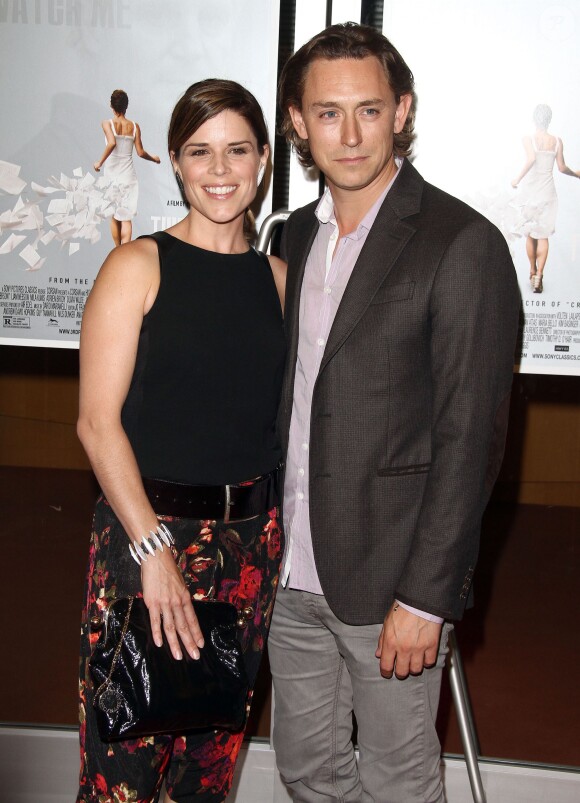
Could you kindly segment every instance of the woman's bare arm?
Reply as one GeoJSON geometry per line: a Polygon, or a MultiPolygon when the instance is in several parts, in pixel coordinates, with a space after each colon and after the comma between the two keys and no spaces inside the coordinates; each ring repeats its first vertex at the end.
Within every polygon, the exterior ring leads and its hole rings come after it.
{"type": "Polygon", "coordinates": [[[279,258],[274,256],[268,256],[274,279],[280,300],[282,310],[284,310],[285,302],[285,288],[286,282],[287,264],[279,258]]]}
{"type": "Polygon", "coordinates": [[[139,125],[135,123],[136,132],[135,135],[135,149],[139,157],[152,162],[159,164],[160,160],[159,156],[150,154],[143,148],[141,134],[139,125]]]}
{"type": "Polygon", "coordinates": [[[564,159],[563,150],[563,145],[562,140],[558,138],[558,145],[556,153],[556,160],[558,167],[559,171],[564,174],[573,177],[580,178],[580,171],[574,171],[567,166],[564,159]]]}
{"type": "Polygon", "coordinates": [[[102,122],[102,126],[106,139],[106,147],[100,159],[94,163],[93,167],[96,172],[99,172],[103,164],[114,150],[116,146],[115,138],[111,129],[110,120],[106,120],[102,122]]]}
{"type": "MultiPolygon", "coordinates": [[[[154,301],[159,283],[159,271],[156,244],[149,239],[124,245],[114,250],[104,263],[87,302],[82,325],[80,351],[80,395],[78,433],[103,492],[131,540],[138,542],[158,525],[158,520],[145,494],[135,456],[121,423],[121,412],[132,378],[142,320],[154,301]]],[[[191,657],[198,657],[203,640],[183,578],[168,548],[142,563],[143,596],[149,609],[155,642],[161,644],[161,614],[163,614],[163,626],[175,658],[182,657],[176,631],[191,657]]]]}
{"type": "Polygon", "coordinates": [[[520,182],[529,171],[535,162],[536,156],[530,137],[527,136],[523,138],[523,143],[526,154],[526,160],[522,169],[516,178],[511,182],[512,188],[517,188],[520,182]]]}

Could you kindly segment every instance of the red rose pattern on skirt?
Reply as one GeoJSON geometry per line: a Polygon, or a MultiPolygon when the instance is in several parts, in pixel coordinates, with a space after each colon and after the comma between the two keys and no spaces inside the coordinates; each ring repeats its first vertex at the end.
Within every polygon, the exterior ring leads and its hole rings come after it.
{"type": "MultiPolygon", "coordinates": [[[[80,746],[81,756],[80,787],[77,800],[89,803],[147,803],[157,801],[164,778],[169,797],[180,802],[217,803],[225,799],[231,787],[236,760],[243,740],[243,732],[214,731],[154,736],[108,744],[100,741],[92,706],[92,685],[88,671],[88,659],[99,634],[90,630],[90,618],[98,616],[114,598],[141,593],[140,570],[128,551],[128,537],[106,500],[101,495],[95,509],[81,627],[80,680],[80,746]]],[[[217,578],[217,599],[233,603],[237,608],[252,607],[255,614],[239,637],[251,686],[255,681],[268,632],[277,583],[282,546],[282,537],[275,508],[267,514],[242,522],[204,521],[165,516],[161,517],[175,538],[174,555],[192,595],[199,599],[215,595],[214,582],[217,578]]]]}

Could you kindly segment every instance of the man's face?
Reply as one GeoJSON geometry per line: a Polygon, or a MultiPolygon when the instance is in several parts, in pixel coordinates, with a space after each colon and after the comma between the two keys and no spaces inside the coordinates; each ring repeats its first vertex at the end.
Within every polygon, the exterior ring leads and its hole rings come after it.
{"type": "Polygon", "coordinates": [[[301,110],[291,106],[289,111],[295,128],[300,137],[308,140],[312,156],[316,164],[325,175],[331,190],[358,191],[366,188],[375,189],[377,197],[390,181],[396,169],[393,154],[393,134],[402,131],[412,100],[410,95],[404,95],[397,104],[380,62],[374,56],[361,59],[316,60],[310,65],[306,77],[301,110]]]}

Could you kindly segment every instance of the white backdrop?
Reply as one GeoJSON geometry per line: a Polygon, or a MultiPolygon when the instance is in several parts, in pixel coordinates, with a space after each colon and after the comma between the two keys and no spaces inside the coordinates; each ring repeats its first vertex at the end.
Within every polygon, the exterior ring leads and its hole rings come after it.
{"type": "MultiPolygon", "coordinates": [[[[265,0],[252,0],[251,7],[236,0],[166,0],[163,4],[155,0],[1,0],[0,5],[0,105],[3,120],[0,147],[0,343],[77,347],[82,307],[100,265],[112,246],[102,176],[91,169],[105,148],[101,121],[111,116],[109,101],[112,90],[122,88],[129,94],[128,118],[140,124],[145,150],[161,156],[161,166],[134,157],[139,183],[138,213],[133,226],[134,236],[165,228],[184,214],[166,151],[166,134],[170,113],[177,99],[192,82],[209,77],[234,78],[254,92],[265,111],[273,141],[279,17],[278,4],[265,0]]],[[[271,210],[268,196],[262,205],[261,218],[271,210]]]]}

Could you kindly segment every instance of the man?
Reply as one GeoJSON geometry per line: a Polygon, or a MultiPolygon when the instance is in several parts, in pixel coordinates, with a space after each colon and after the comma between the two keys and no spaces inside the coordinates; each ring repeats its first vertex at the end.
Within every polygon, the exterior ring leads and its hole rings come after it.
{"type": "MultiPolygon", "coordinates": [[[[280,93],[284,129],[304,165],[316,164],[326,177],[327,190],[320,201],[295,212],[286,223],[282,247],[288,260],[286,303],[289,360],[280,413],[281,434],[288,453],[285,486],[286,551],[269,644],[275,691],[274,743],[282,776],[296,801],[376,801],[380,803],[436,803],[443,800],[435,719],[449,626],[442,621],[462,618],[476,562],[481,517],[499,468],[504,445],[519,302],[515,273],[504,239],[492,224],[466,205],[426,183],[406,158],[411,150],[415,101],[412,74],[398,52],[373,28],[351,24],[330,26],[290,58],[281,76],[280,93]],[[352,711],[358,723],[359,765],[352,745],[352,711]]],[[[457,131],[456,98],[444,96],[441,123],[457,131]]]]}

